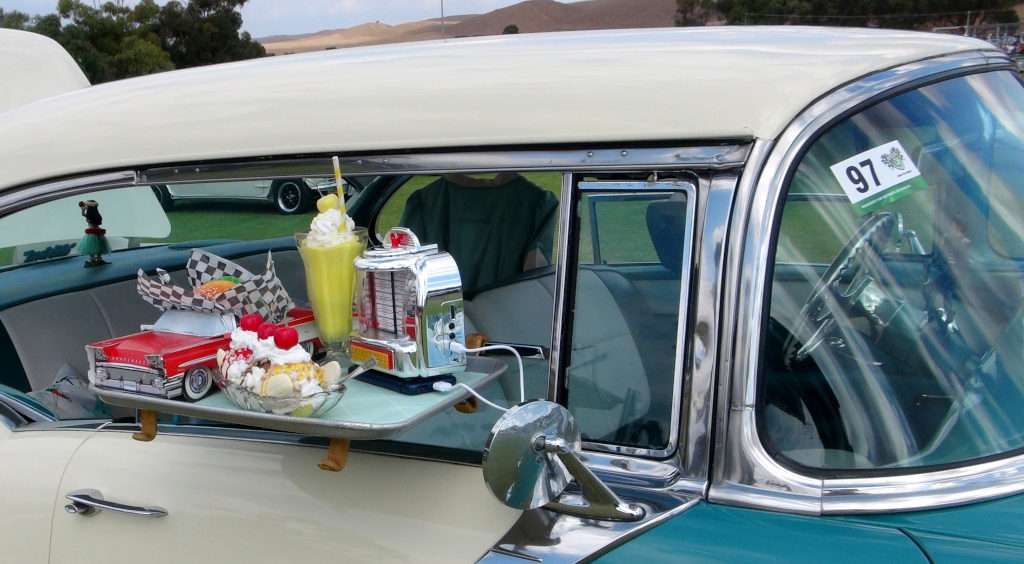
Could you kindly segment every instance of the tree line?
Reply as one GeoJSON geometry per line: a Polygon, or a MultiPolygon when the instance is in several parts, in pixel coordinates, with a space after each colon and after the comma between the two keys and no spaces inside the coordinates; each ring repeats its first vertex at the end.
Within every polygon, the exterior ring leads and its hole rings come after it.
{"type": "Polygon", "coordinates": [[[1019,21],[1014,8],[1019,0],[677,0],[676,25],[702,25],[719,22],[731,24],[791,24],[847,26],[872,26],[907,29],[929,29],[942,26],[976,25],[1019,21]]]}
{"type": "Polygon", "coordinates": [[[0,7],[0,28],[20,29],[46,35],[61,44],[73,57],[93,84],[151,73],[265,56],[265,49],[246,32],[241,31],[242,21],[240,9],[248,0],[190,0],[185,4],[175,0],[161,7],[153,0],[142,0],[131,8],[122,1],[109,1],[95,7],[78,0],[58,0],[55,13],[33,16],[17,11],[6,11],[0,7]]]}

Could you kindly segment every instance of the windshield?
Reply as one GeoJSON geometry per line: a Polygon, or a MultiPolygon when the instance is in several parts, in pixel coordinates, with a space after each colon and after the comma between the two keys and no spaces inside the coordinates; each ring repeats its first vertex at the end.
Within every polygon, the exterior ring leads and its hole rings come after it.
{"type": "Polygon", "coordinates": [[[910,91],[856,113],[831,128],[810,147],[792,178],[782,212],[771,289],[771,307],[763,349],[758,414],[759,433],[768,449],[790,464],[831,471],[952,465],[1024,448],[1024,210],[1024,91],[1011,73],[991,73],[956,78],[910,91]]]}
{"type": "Polygon", "coordinates": [[[220,336],[230,332],[236,327],[233,314],[222,314],[177,310],[168,310],[161,314],[152,330],[204,337],[220,336]]]}

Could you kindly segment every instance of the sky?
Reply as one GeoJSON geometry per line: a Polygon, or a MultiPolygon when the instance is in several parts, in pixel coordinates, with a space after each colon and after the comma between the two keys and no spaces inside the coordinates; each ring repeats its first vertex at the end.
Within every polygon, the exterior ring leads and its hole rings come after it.
{"type": "MultiPolygon", "coordinates": [[[[309,33],[327,29],[342,28],[378,20],[388,24],[394,24],[441,16],[441,0],[250,0],[243,9],[243,28],[255,37],[283,34],[309,33]]],[[[483,13],[516,3],[522,0],[444,0],[445,14],[483,13]]],[[[18,10],[32,14],[53,13],[57,4],[57,0],[0,0],[0,8],[18,10]]],[[[100,3],[99,0],[84,0],[88,3],[100,3]]],[[[160,5],[168,0],[157,0],[160,5]]],[[[127,0],[127,4],[133,4],[134,0],[127,0]]],[[[566,2],[577,0],[560,0],[566,2]]]]}

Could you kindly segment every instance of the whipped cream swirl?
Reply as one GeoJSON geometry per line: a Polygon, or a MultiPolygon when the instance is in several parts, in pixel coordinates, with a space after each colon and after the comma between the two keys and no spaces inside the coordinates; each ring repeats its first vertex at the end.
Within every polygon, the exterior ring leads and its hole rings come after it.
{"type": "Polygon", "coordinates": [[[329,246],[344,243],[356,237],[353,231],[355,227],[354,221],[347,215],[341,213],[336,207],[317,214],[311,222],[310,229],[305,241],[305,245],[317,247],[329,246]]]}
{"type": "Polygon", "coordinates": [[[246,331],[240,328],[232,330],[230,349],[246,348],[252,351],[252,363],[269,361],[271,365],[277,365],[299,363],[308,363],[312,362],[311,355],[298,344],[284,351],[277,347],[272,337],[264,339],[259,339],[257,333],[252,331],[246,331]]]}

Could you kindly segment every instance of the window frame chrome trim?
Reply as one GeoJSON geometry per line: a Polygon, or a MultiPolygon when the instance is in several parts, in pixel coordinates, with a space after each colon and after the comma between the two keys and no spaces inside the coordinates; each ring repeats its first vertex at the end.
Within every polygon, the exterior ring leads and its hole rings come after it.
{"type": "Polygon", "coordinates": [[[751,507],[810,514],[845,514],[919,510],[972,502],[1024,491],[1024,456],[1013,456],[995,461],[969,465],[950,470],[850,479],[825,479],[801,474],[782,465],[766,451],[759,436],[755,419],[759,356],[769,281],[766,276],[772,259],[773,239],[780,217],[779,210],[787,179],[808,146],[828,127],[859,109],[912,88],[961,75],[1016,69],[1002,52],[987,50],[957,53],[907,64],[868,76],[836,90],[809,106],[786,128],[777,141],[756,140],[736,196],[738,210],[730,224],[730,234],[743,242],[741,253],[731,253],[727,261],[727,282],[724,318],[730,320],[721,337],[719,395],[716,413],[714,479],[708,493],[709,500],[751,507]]]}
{"type": "MultiPolygon", "coordinates": [[[[668,441],[665,447],[660,449],[644,448],[583,440],[582,446],[585,451],[600,452],[645,458],[664,459],[673,456],[676,452],[679,442],[682,413],[684,374],[691,349],[687,340],[693,266],[694,246],[697,242],[696,216],[699,178],[678,179],[668,178],[650,180],[599,180],[574,182],[571,205],[560,204],[570,209],[570,215],[575,212],[578,202],[575,195],[590,191],[631,193],[641,195],[645,193],[682,193],[686,195],[686,216],[685,221],[686,237],[688,244],[684,245],[681,272],[688,275],[681,276],[677,323],[675,360],[673,366],[672,406],[668,441]]],[[[575,309],[575,288],[569,288],[568,283],[575,283],[576,275],[563,274],[563,285],[558,288],[563,302],[556,312],[562,313],[559,325],[562,330],[559,334],[561,338],[570,337],[569,343],[559,343],[560,348],[571,343],[571,318],[565,314],[568,309],[565,302],[571,295],[572,305],[575,309]]],[[[559,264],[557,270],[567,271],[571,265],[574,273],[578,264],[578,248],[567,256],[574,261],[559,264]]],[[[563,380],[562,389],[567,389],[567,373],[569,366],[561,359],[559,364],[552,363],[563,380]]],[[[577,240],[562,239],[559,243],[566,247],[575,246],[584,235],[568,229],[567,237],[575,235],[577,240]]]]}
{"type": "MultiPolygon", "coordinates": [[[[361,176],[390,175],[427,175],[451,173],[556,171],[639,170],[698,168],[726,169],[741,166],[745,162],[750,140],[740,140],[681,146],[674,146],[670,143],[660,143],[655,147],[622,146],[610,148],[606,145],[587,149],[486,149],[478,151],[441,150],[406,154],[339,155],[344,175],[361,176]]],[[[330,155],[297,158],[244,160],[142,168],[139,172],[140,184],[168,184],[204,181],[253,180],[284,176],[333,177],[333,167],[330,155]]]]}

